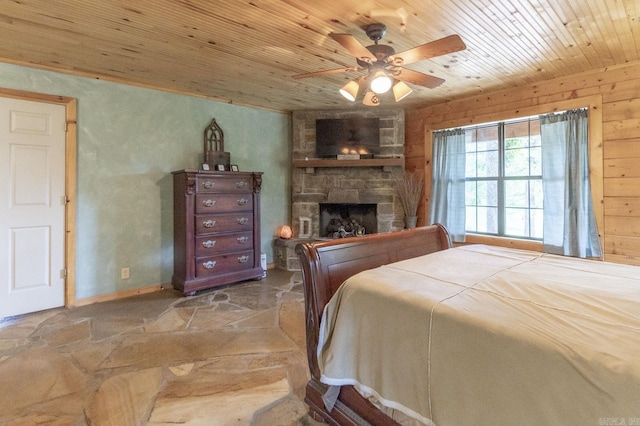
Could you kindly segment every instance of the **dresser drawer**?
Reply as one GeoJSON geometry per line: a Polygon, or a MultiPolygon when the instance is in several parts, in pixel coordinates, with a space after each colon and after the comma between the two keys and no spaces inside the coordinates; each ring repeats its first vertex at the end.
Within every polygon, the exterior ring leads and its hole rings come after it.
{"type": "Polygon", "coordinates": [[[224,194],[201,193],[196,195],[196,202],[195,209],[196,213],[213,213],[241,211],[249,211],[253,210],[253,201],[251,193],[224,194]]]}
{"type": "Polygon", "coordinates": [[[196,257],[212,256],[224,253],[236,252],[241,251],[245,251],[253,248],[253,233],[250,231],[240,233],[202,236],[196,238],[195,243],[195,249],[196,257]]]}
{"type": "Polygon", "coordinates": [[[219,193],[242,192],[251,193],[253,189],[253,183],[250,176],[233,176],[221,178],[217,177],[198,176],[196,179],[196,193],[219,193]]]}
{"type": "Polygon", "coordinates": [[[252,211],[245,212],[236,212],[227,214],[205,215],[195,215],[195,231],[196,235],[225,232],[240,232],[251,231],[253,228],[253,213],[252,211]]]}
{"type": "Polygon", "coordinates": [[[254,254],[253,250],[247,251],[195,259],[195,263],[196,277],[203,277],[253,268],[254,254]]]}

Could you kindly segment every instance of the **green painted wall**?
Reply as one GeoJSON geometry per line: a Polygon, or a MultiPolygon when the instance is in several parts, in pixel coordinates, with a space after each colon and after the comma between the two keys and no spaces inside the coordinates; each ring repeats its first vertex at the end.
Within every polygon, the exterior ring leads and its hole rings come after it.
{"type": "Polygon", "coordinates": [[[273,262],[272,243],[275,228],[289,221],[291,120],[289,115],[238,106],[154,90],[0,63],[0,87],[71,97],[78,99],[77,277],[75,298],[79,299],[170,282],[173,268],[172,171],[187,168],[198,168],[203,156],[203,130],[214,117],[224,132],[225,151],[231,152],[231,162],[238,165],[241,171],[264,171],[261,199],[262,252],[267,254],[268,263],[273,262]],[[120,280],[121,267],[130,267],[130,280],[120,280]]]}

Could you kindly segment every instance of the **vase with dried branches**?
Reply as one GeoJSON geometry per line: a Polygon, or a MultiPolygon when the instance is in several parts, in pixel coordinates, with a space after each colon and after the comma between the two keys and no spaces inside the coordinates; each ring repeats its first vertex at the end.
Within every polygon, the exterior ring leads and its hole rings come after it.
{"type": "Polygon", "coordinates": [[[424,183],[422,176],[416,172],[405,171],[400,175],[395,176],[395,187],[405,212],[405,224],[407,229],[415,228],[417,219],[417,212],[421,199],[423,191],[424,183]]]}

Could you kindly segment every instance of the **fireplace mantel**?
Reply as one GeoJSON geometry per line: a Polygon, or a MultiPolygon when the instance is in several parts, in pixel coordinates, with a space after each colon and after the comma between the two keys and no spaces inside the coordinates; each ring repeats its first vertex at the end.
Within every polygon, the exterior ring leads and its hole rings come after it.
{"type": "Polygon", "coordinates": [[[297,160],[293,160],[293,166],[297,168],[311,168],[334,167],[374,167],[397,166],[404,166],[404,158],[378,158],[374,159],[343,160],[331,159],[319,159],[297,160]]]}

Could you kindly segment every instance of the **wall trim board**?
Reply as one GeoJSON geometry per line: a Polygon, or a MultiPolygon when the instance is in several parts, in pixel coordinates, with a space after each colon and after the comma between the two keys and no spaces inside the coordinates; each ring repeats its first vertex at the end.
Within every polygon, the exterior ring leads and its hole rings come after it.
{"type": "MultiPolygon", "coordinates": [[[[153,293],[158,291],[167,290],[175,291],[176,295],[176,298],[184,296],[175,290],[174,290],[171,283],[166,283],[164,284],[158,284],[135,289],[126,290],[107,294],[89,297],[77,300],[75,306],[77,307],[90,305],[92,304],[118,300],[145,294],[153,293]]],[[[267,270],[275,269],[275,263],[268,263],[267,270]]],[[[195,297],[199,295],[197,293],[195,297]]]]}
{"type": "Polygon", "coordinates": [[[172,289],[171,282],[166,284],[163,284],[148,286],[140,288],[127,290],[108,294],[89,297],[77,300],[75,305],[76,307],[89,305],[104,302],[118,300],[135,296],[151,293],[168,289],[172,289]]]}
{"type": "Polygon", "coordinates": [[[24,61],[2,58],[2,62],[14,65],[19,66],[73,76],[103,81],[158,91],[202,99],[254,109],[278,113],[291,116],[293,111],[276,109],[272,108],[260,107],[235,101],[233,99],[214,96],[208,96],[195,93],[172,89],[173,88],[159,86],[142,82],[133,81],[129,79],[106,75],[100,75],[79,70],[66,69],[40,64],[36,64],[24,61]]]}

